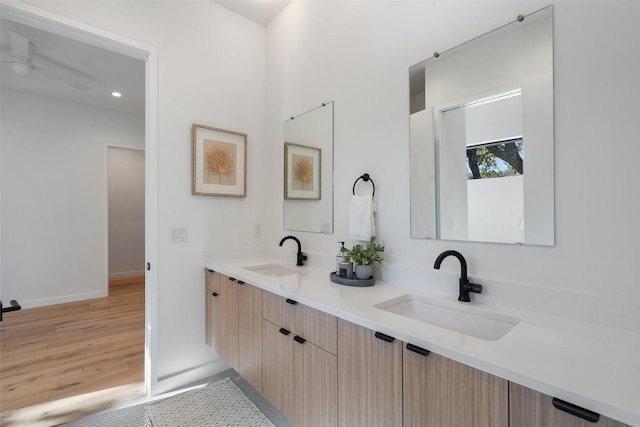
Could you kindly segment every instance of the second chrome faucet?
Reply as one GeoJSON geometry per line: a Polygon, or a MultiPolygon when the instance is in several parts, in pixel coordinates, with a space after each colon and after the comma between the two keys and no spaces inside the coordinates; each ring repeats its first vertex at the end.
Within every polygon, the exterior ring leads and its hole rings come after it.
{"type": "Polygon", "coordinates": [[[482,285],[470,283],[467,277],[467,266],[466,261],[462,254],[453,250],[448,250],[441,253],[436,259],[434,266],[435,269],[440,269],[441,264],[444,259],[449,256],[454,256],[460,261],[461,267],[461,276],[459,282],[459,295],[458,300],[464,302],[471,302],[469,292],[480,293],[482,292],[482,285]]]}

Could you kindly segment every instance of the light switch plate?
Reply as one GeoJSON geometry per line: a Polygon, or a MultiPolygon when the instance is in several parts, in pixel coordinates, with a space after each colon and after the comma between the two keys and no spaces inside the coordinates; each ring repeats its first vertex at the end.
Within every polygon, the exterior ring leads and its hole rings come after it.
{"type": "Polygon", "coordinates": [[[176,227],[170,227],[170,243],[184,243],[188,242],[187,227],[183,226],[180,226],[176,227]]]}

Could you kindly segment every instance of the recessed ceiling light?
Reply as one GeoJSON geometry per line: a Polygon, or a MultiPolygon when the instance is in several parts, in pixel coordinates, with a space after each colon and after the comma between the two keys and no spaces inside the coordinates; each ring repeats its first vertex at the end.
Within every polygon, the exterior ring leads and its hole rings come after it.
{"type": "Polygon", "coordinates": [[[113,93],[112,91],[112,96],[118,98],[119,98],[123,95],[119,92],[115,91],[113,93]]]}

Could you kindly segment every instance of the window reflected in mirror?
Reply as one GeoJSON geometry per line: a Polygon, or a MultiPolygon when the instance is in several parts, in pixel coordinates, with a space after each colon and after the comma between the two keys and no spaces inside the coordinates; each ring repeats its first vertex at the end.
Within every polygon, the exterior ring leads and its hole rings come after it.
{"type": "Polygon", "coordinates": [[[548,7],[410,67],[411,237],[418,238],[544,245],[554,245],[553,66],[552,7],[548,7]],[[527,168],[524,174],[525,153],[527,168]]]}

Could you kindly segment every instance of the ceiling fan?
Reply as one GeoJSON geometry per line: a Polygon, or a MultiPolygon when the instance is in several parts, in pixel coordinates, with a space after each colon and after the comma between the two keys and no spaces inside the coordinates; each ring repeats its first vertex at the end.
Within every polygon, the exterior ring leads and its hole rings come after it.
{"type": "Polygon", "coordinates": [[[29,76],[35,71],[43,74],[75,88],[81,91],[86,91],[91,88],[92,78],[91,76],[69,65],[47,56],[37,50],[35,45],[26,37],[12,31],[8,31],[8,35],[10,47],[10,60],[3,60],[2,62],[10,63],[11,67],[15,74],[22,76],[29,76]],[[37,52],[35,64],[34,61],[34,52],[37,52]]]}

